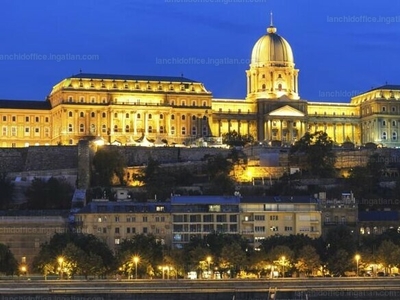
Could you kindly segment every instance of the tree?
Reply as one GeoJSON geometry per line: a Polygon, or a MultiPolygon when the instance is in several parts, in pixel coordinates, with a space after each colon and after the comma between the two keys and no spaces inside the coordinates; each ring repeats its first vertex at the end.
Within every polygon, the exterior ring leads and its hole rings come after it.
{"type": "Polygon", "coordinates": [[[117,255],[117,263],[124,273],[131,274],[136,271],[136,263],[134,263],[134,257],[138,257],[139,261],[137,264],[137,271],[141,276],[145,275],[152,277],[158,267],[163,261],[163,247],[160,241],[156,239],[154,235],[137,234],[131,239],[127,240],[123,240],[119,247],[117,255]]]}
{"type": "Polygon", "coordinates": [[[126,165],[124,157],[120,153],[117,148],[109,147],[99,148],[94,156],[93,160],[94,174],[94,185],[105,186],[113,186],[113,179],[116,177],[118,180],[120,185],[123,185],[125,183],[124,176],[124,172],[126,165]]]}
{"type": "Polygon", "coordinates": [[[398,265],[400,261],[400,247],[396,245],[391,241],[386,240],[381,243],[381,244],[377,250],[377,255],[376,255],[379,262],[384,266],[386,271],[390,271],[386,273],[391,273],[391,268],[398,265]]]}
{"type": "Polygon", "coordinates": [[[231,277],[235,278],[235,272],[236,274],[243,268],[246,261],[246,255],[244,251],[242,249],[239,243],[235,242],[232,243],[224,246],[221,251],[221,256],[220,260],[219,265],[222,270],[229,270],[229,274],[231,274],[231,277]]]}
{"type": "Polygon", "coordinates": [[[334,255],[339,250],[343,250],[350,254],[356,253],[356,248],[355,237],[350,229],[343,225],[331,229],[328,231],[325,239],[327,254],[328,257],[334,255]]]}
{"type": "Polygon", "coordinates": [[[335,176],[335,167],[336,157],[333,148],[333,142],[326,132],[319,131],[314,133],[310,133],[308,132],[290,148],[290,163],[300,166],[304,170],[305,170],[312,176],[321,177],[323,178],[335,176]]]}
{"type": "Polygon", "coordinates": [[[43,274],[46,276],[52,272],[57,273],[60,267],[57,259],[61,257],[66,261],[62,264],[66,270],[68,275],[81,274],[86,277],[90,275],[103,276],[112,270],[115,263],[113,253],[105,243],[94,236],[87,234],[67,233],[57,234],[53,235],[49,242],[41,245],[39,253],[34,259],[33,264],[34,270],[43,274]]]}
{"type": "Polygon", "coordinates": [[[224,133],[222,135],[222,139],[223,143],[228,145],[231,146],[243,146],[247,144],[255,142],[254,141],[254,137],[251,135],[250,134],[242,135],[234,130],[226,133],[224,133]]]}
{"type": "Polygon", "coordinates": [[[10,178],[8,178],[6,173],[0,173],[0,192],[1,190],[0,197],[0,209],[7,209],[12,201],[12,199],[14,192],[14,184],[12,183],[10,178]]]}
{"type": "Polygon", "coordinates": [[[2,244],[0,244],[0,273],[2,273],[6,275],[13,275],[17,273],[18,271],[18,263],[14,256],[10,250],[6,245],[2,244]]]}
{"type": "Polygon", "coordinates": [[[73,193],[73,189],[71,185],[63,178],[58,178],[52,177],[47,180],[40,178],[34,178],[31,184],[26,191],[25,194],[27,198],[27,205],[29,209],[67,209],[71,208],[71,201],[73,193]]]}
{"type": "Polygon", "coordinates": [[[297,261],[295,264],[296,269],[301,273],[303,273],[307,275],[312,275],[314,271],[315,270],[321,266],[321,263],[320,258],[315,248],[310,245],[306,245],[299,250],[297,261]]]}
{"type": "Polygon", "coordinates": [[[354,269],[354,264],[352,258],[348,252],[343,249],[339,249],[331,255],[328,259],[327,266],[332,275],[339,276],[340,276],[344,275],[346,271],[348,271],[352,269],[354,269]]]}

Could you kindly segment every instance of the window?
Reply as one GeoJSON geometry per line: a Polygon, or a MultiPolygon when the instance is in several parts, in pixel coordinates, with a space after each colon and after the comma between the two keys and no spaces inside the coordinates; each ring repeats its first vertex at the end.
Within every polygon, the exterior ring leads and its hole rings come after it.
{"type": "Polygon", "coordinates": [[[71,111],[69,111],[68,116],[68,117],[72,117],[73,116],[73,112],[71,111]]]}
{"type": "Polygon", "coordinates": [[[382,126],[386,126],[386,121],[384,119],[382,122],[382,126]]]}
{"type": "Polygon", "coordinates": [[[159,117],[160,120],[164,119],[163,118],[163,114],[160,114],[159,117]]]}
{"type": "Polygon", "coordinates": [[[175,116],[173,115],[171,115],[171,120],[175,120],[175,116]]]}
{"type": "Polygon", "coordinates": [[[148,217],[147,216],[143,216],[142,220],[143,222],[147,222],[148,221],[148,217]]]}
{"type": "Polygon", "coordinates": [[[393,132],[392,135],[392,140],[397,140],[397,132],[393,132]]]}
{"type": "Polygon", "coordinates": [[[285,231],[293,231],[293,228],[290,226],[285,226],[285,231]]]}
{"type": "Polygon", "coordinates": [[[181,129],[181,133],[182,135],[186,135],[186,127],[183,126],[181,129]]]}
{"type": "Polygon", "coordinates": [[[39,122],[39,117],[35,117],[35,122],[39,122]]]}
{"type": "Polygon", "coordinates": [[[11,127],[11,136],[17,136],[17,128],[15,127],[11,127]]]}
{"type": "Polygon", "coordinates": [[[12,116],[12,122],[16,122],[16,117],[14,116],[12,116]]]}
{"type": "Polygon", "coordinates": [[[136,117],[138,118],[136,119],[140,119],[141,117],[140,113],[138,113],[136,117]]]}
{"type": "Polygon", "coordinates": [[[203,126],[203,128],[202,132],[203,136],[207,136],[208,135],[208,131],[207,126],[203,126]]]}
{"type": "Polygon", "coordinates": [[[194,121],[196,121],[196,116],[194,114],[192,117],[193,122],[194,121]]]}
{"type": "Polygon", "coordinates": [[[129,132],[130,130],[130,126],[128,125],[126,125],[125,130],[125,132],[129,132]]]}
{"type": "MultiPolygon", "coordinates": [[[[80,100],[81,103],[85,102],[84,101],[84,97],[81,97],[80,100]]],[[[91,85],[92,87],[92,84],[91,85]]]]}
{"type": "Polygon", "coordinates": [[[173,126],[171,126],[171,134],[174,135],[175,133],[175,127],[173,126]]]}
{"type": "Polygon", "coordinates": [[[394,112],[396,111],[396,107],[392,107],[391,109],[393,113],[394,112]]]}
{"type": "Polygon", "coordinates": [[[29,127],[25,127],[25,135],[29,135],[30,131],[30,128],[29,127]]]}
{"type": "Polygon", "coordinates": [[[207,102],[205,101],[203,101],[203,107],[207,106],[207,102]]]}
{"type": "Polygon", "coordinates": [[[265,216],[263,215],[255,215],[254,219],[256,220],[254,221],[265,221],[265,216]]]}
{"type": "Polygon", "coordinates": [[[3,122],[6,122],[7,121],[7,117],[5,116],[2,117],[3,122]]]}
{"type": "Polygon", "coordinates": [[[152,126],[148,126],[148,133],[152,133],[153,129],[152,126]]]}
{"type": "Polygon", "coordinates": [[[256,232],[265,232],[265,226],[256,226],[254,227],[255,231],[256,232]]]}
{"type": "Polygon", "coordinates": [[[84,112],[80,112],[80,117],[84,117],[84,115],[85,117],[84,112]]]}
{"type": "Polygon", "coordinates": [[[95,98],[93,96],[91,99],[91,103],[95,103],[95,98]]]}
{"type": "Polygon", "coordinates": [[[114,132],[118,132],[118,125],[114,125],[114,132]]]}
{"type": "Polygon", "coordinates": [[[115,216],[115,222],[119,222],[120,221],[120,217],[119,216],[115,216]]]}
{"type": "Polygon", "coordinates": [[[278,219],[278,215],[271,215],[270,218],[271,221],[277,221],[278,219]]]}
{"type": "Polygon", "coordinates": [[[119,234],[120,232],[120,228],[118,227],[116,228],[115,229],[115,234],[119,234]]]}
{"type": "Polygon", "coordinates": [[[164,127],[162,126],[160,126],[159,131],[160,133],[164,133],[164,127]]]}
{"type": "Polygon", "coordinates": [[[192,106],[196,106],[196,101],[192,101],[192,106]]]}
{"type": "Polygon", "coordinates": [[[143,233],[146,234],[148,233],[148,231],[147,227],[143,227],[143,233]]]}
{"type": "Polygon", "coordinates": [[[386,107],[384,105],[382,108],[382,112],[386,112],[386,107]]]}
{"type": "Polygon", "coordinates": [[[25,117],[25,121],[27,122],[31,121],[29,119],[29,117],[25,117]]]}
{"type": "Polygon", "coordinates": [[[196,136],[197,134],[197,130],[196,126],[193,126],[192,129],[192,136],[196,136]]]}
{"type": "Polygon", "coordinates": [[[382,139],[385,140],[387,139],[387,134],[388,133],[384,132],[382,134],[382,139]]]}
{"type": "Polygon", "coordinates": [[[91,118],[95,118],[95,112],[91,112],[91,118]]]}
{"type": "Polygon", "coordinates": [[[187,105],[186,104],[185,100],[182,100],[181,105],[183,106],[187,105]]]}
{"type": "Polygon", "coordinates": [[[106,113],[104,111],[102,114],[102,118],[106,118],[106,113]]]}
{"type": "Polygon", "coordinates": [[[184,115],[182,115],[181,118],[183,121],[186,120],[186,116],[184,115]]]}
{"type": "Polygon", "coordinates": [[[85,131],[84,124],[80,124],[79,127],[79,131],[82,133],[85,131]]]}
{"type": "Polygon", "coordinates": [[[2,127],[2,134],[3,136],[7,136],[7,127],[3,126],[5,127],[2,127]]]}
{"type": "Polygon", "coordinates": [[[107,128],[105,124],[103,124],[102,127],[102,133],[106,133],[107,131],[107,129],[105,128],[107,128]]]}
{"type": "Polygon", "coordinates": [[[278,226],[271,226],[270,229],[271,231],[275,232],[279,230],[278,226]]]}
{"type": "Polygon", "coordinates": [[[396,121],[393,120],[392,122],[392,126],[395,127],[396,127],[397,124],[396,121]]]}
{"type": "Polygon", "coordinates": [[[120,239],[119,238],[115,238],[114,243],[117,245],[121,244],[120,243],[120,239]]]}
{"type": "Polygon", "coordinates": [[[148,114],[148,119],[152,119],[152,114],[148,114]]]}
{"type": "Polygon", "coordinates": [[[114,113],[114,118],[118,118],[118,113],[114,113]]]}

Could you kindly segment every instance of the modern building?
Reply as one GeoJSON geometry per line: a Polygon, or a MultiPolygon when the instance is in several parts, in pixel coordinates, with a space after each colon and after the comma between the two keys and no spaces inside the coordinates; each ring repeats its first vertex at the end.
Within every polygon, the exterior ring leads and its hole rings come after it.
{"type": "MultiPolygon", "coordinates": [[[[189,144],[198,138],[212,136],[218,137],[231,131],[236,131],[242,135],[249,134],[259,141],[269,144],[291,144],[307,132],[324,131],[338,144],[350,141],[356,144],[374,143],[389,147],[399,147],[400,97],[400,85],[386,85],[374,88],[353,97],[348,103],[330,102],[314,102],[301,98],[298,82],[299,70],[295,66],[295,61],[291,45],[277,33],[277,28],[271,23],[265,34],[261,36],[252,48],[250,67],[246,70],[247,94],[246,99],[217,99],[198,81],[183,77],[120,75],[79,73],[64,79],[55,85],[45,101],[20,101],[0,100],[0,147],[20,147],[36,145],[73,145],[82,139],[99,139],[107,143],[126,145],[132,145],[146,137],[146,140],[163,141],[169,144],[189,144]]],[[[326,95],[331,99],[336,95],[326,95]]]]}
{"type": "Polygon", "coordinates": [[[112,250],[116,250],[118,246],[123,240],[132,238],[136,234],[151,234],[163,244],[171,245],[171,220],[170,203],[164,202],[135,202],[128,200],[116,202],[100,199],[88,203],[89,204],[75,214],[76,231],[88,234],[92,234],[104,241],[112,250]]]}
{"type": "Polygon", "coordinates": [[[202,238],[212,233],[239,234],[240,197],[236,196],[171,196],[172,232],[173,236],[172,243],[173,248],[182,248],[185,243],[189,243],[194,238],[202,238]]]}
{"type": "Polygon", "coordinates": [[[320,237],[322,232],[320,204],[318,198],[299,196],[291,197],[242,197],[240,207],[241,211],[240,216],[240,234],[254,244],[255,247],[259,246],[260,241],[274,235],[280,235],[284,236],[302,234],[315,238],[320,237]]]}

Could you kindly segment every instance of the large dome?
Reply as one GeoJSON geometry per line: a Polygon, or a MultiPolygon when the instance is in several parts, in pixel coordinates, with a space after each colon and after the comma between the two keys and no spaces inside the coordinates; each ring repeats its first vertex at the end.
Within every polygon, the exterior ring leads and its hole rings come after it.
{"type": "Polygon", "coordinates": [[[294,66],[294,60],[292,50],[288,42],[282,37],[276,34],[277,29],[271,24],[267,29],[267,34],[263,35],[256,43],[253,48],[251,58],[251,64],[258,66],[266,66],[270,65],[281,66],[294,66]]]}

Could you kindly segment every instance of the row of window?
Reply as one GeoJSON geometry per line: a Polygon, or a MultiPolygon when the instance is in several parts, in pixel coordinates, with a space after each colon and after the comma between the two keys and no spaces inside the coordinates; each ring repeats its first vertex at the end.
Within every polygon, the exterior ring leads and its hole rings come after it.
{"type": "MultiPolygon", "coordinates": [[[[397,132],[392,132],[391,139],[393,140],[397,140],[398,137],[397,132]]],[[[386,132],[382,132],[382,137],[381,135],[382,140],[387,140],[388,138],[388,134],[386,132]]]]}
{"type": "MultiPolygon", "coordinates": [[[[11,120],[11,122],[17,122],[17,116],[9,116],[3,115],[1,119],[2,119],[3,122],[9,122],[7,121],[11,120]]],[[[40,121],[40,117],[36,116],[36,117],[25,116],[25,122],[28,122],[26,123],[33,121],[37,123],[41,122],[40,121]]],[[[47,124],[49,121],[49,117],[44,117],[44,120],[47,124]]]]}
{"type": "MultiPolygon", "coordinates": [[[[140,221],[137,221],[136,216],[127,216],[125,219],[126,222],[148,222],[148,216],[143,216],[140,221]]],[[[157,216],[153,218],[155,222],[165,222],[166,220],[165,216],[157,216]]],[[[98,216],[97,218],[97,222],[100,223],[108,221],[106,216],[98,216]]],[[[121,222],[121,220],[120,216],[114,216],[114,221],[117,222],[121,222]]]]}
{"type": "MultiPolygon", "coordinates": [[[[200,118],[194,115],[193,115],[191,119],[194,121],[199,120],[197,119],[202,119],[203,121],[207,121],[208,117],[204,116],[200,118]]],[[[96,113],[95,112],[91,112],[90,115],[91,118],[95,118],[96,117],[96,113]]],[[[83,118],[85,117],[85,113],[84,112],[80,112],[79,115],[79,117],[83,118]]],[[[131,116],[131,114],[129,113],[125,113],[125,118],[129,119],[131,116]]],[[[151,114],[147,114],[147,119],[151,120],[153,117],[153,115],[151,114]]],[[[107,113],[104,112],[101,114],[102,118],[106,118],[107,117],[107,113]]],[[[160,113],[159,117],[160,121],[164,119],[164,115],[160,113]]],[[[68,112],[68,117],[73,117],[73,112],[71,111],[68,112]]],[[[141,119],[141,114],[139,113],[136,114],[136,119],[141,119]]],[[[181,115],[181,120],[186,120],[186,115],[181,115]]],[[[118,113],[114,113],[114,118],[119,118],[119,114],[118,113]]],[[[175,115],[172,114],[171,116],[171,120],[175,120],[175,115]]]]}
{"type": "MultiPolygon", "coordinates": [[[[397,121],[393,120],[391,122],[391,126],[394,127],[398,126],[397,125],[397,121]]],[[[383,127],[387,126],[387,121],[386,120],[382,120],[382,125],[383,127]]]]}
{"type": "MultiPolygon", "coordinates": [[[[8,136],[10,132],[10,136],[18,136],[18,129],[16,126],[10,127],[10,131],[9,132],[8,127],[4,126],[2,128],[2,136],[8,136]]],[[[31,134],[32,131],[34,134],[34,136],[40,136],[40,132],[41,132],[39,127],[32,128],[28,127],[24,127],[23,130],[25,136],[27,136],[31,134]]],[[[50,128],[46,128],[48,127],[44,128],[44,133],[45,137],[49,137],[50,135],[50,128]]]]}
{"type": "Polygon", "coordinates": [[[199,222],[210,223],[216,222],[220,223],[224,223],[228,222],[228,218],[230,223],[237,222],[238,215],[216,215],[214,220],[214,215],[202,215],[204,216],[198,215],[174,215],[173,218],[173,222],[176,223],[192,223],[196,222],[201,223],[199,222]]]}
{"type": "MultiPolygon", "coordinates": [[[[197,136],[198,130],[197,126],[192,126],[191,131],[191,135],[193,136],[197,136]]],[[[202,135],[207,137],[208,133],[208,128],[207,126],[203,126],[202,131],[202,135]]],[[[155,133],[158,131],[154,130],[153,126],[148,126],[147,129],[147,133],[155,133]]],[[[81,133],[85,133],[85,125],[83,124],[79,124],[79,132],[81,133]]],[[[74,128],[73,124],[68,124],[68,132],[72,133],[74,132],[74,128]]],[[[92,124],[90,126],[90,132],[92,133],[96,133],[96,125],[92,124]]],[[[118,125],[114,125],[113,132],[123,132],[123,130],[118,127],[118,125]]],[[[164,126],[159,126],[158,134],[159,133],[167,133],[164,126]]],[[[127,125],[126,124],[124,132],[134,132],[134,129],[131,129],[129,125],[127,125]]],[[[171,126],[170,129],[170,134],[173,135],[177,132],[175,126],[171,126]]],[[[182,125],[181,130],[181,135],[186,135],[187,131],[186,127],[182,125]]],[[[102,133],[106,134],[107,132],[107,127],[104,123],[101,128],[102,133]]],[[[144,130],[141,128],[136,131],[141,132],[144,130]]],[[[5,126],[3,129],[6,128],[5,126]]]]}
{"type": "MultiPolygon", "coordinates": [[[[314,114],[316,115],[320,115],[319,114],[316,110],[314,114]]],[[[327,112],[325,111],[324,110],[323,115],[327,115],[327,112]]],[[[332,112],[332,115],[335,116],[336,114],[336,112],[332,112]]],[[[343,113],[340,115],[345,116],[345,112],[341,112],[343,113]]],[[[350,112],[352,113],[349,115],[354,116],[354,112],[350,112]]]]}
{"type": "MultiPolygon", "coordinates": [[[[102,88],[107,88],[107,87],[115,89],[120,88],[128,89],[133,88],[137,90],[147,89],[148,90],[156,89],[160,91],[164,90],[163,85],[159,84],[155,87],[153,84],[142,85],[138,83],[132,86],[131,84],[125,83],[122,85],[118,84],[115,82],[112,83],[112,85],[106,85],[106,83],[102,81],[100,84],[101,89],[102,88]]],[[[178,88],[182,91],[186,90],[190,88],[191,91],[195,91],[195,87],[193,85],[185,84],[180,84],[178,88]]],[[[175,90],[175,85],[171,84],[167,87],[170,91],[175,90]]],[[[95,88],[96,86],[94,82],[90,80],[90,85],[88,85],[92,88],[95,88]]],[[[84,83],[81,79],[79,82],[79,87],[84,87],[84,83]]]]}

